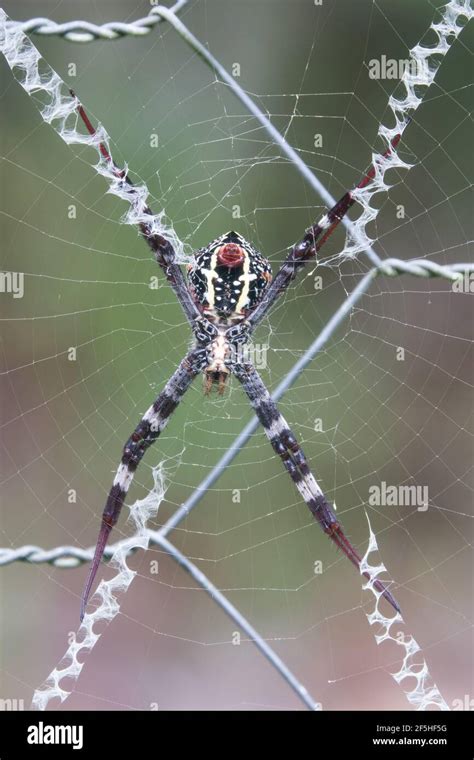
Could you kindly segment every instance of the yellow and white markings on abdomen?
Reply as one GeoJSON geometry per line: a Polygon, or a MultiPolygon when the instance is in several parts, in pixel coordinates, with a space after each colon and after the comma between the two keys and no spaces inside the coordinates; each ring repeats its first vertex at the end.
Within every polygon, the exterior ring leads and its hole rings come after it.
{"type": "Polygon", "coordinates": [[[255,273],[249,274],[250,266],[250,257],[248,252],[244,249],[241,249],[244,251],[243,272],[238,278],[243,284],[241,293],[235,307],[235,312],[240,313],[247,304],[249,299],[250,283],[258,277],[255,273]]]}
{"type": "Polygon", "coordinates": [[[209,268],[202,268],[201,270],[207,281],[207,288],[205,298],[208,304],[208,308],[212,311],[215,307],[215,293],[214,280],[218,278],[218,275],[216,270],[217,262],[218,249],[212,254],[209,268]]]}
{"type": "MultiPolygon", "coordinates": [[[[234,281],[234,285],[237,285],[234,292],[236,298],[231,298],[230,302],[235,303],[235,307],[225,316],[230,317],[236,315],[241,315],[242,311],[248,303],[249,299],[250,283],[258,278],[255,273],[250,273],[250,267],[251,263],[249,254],[243,247],[242,250],[244,257],[242,264],[242,274],[234,281]]],[[[205,296],[208,306],[205,310],[212,312],[219,311],[219,301],[223,298],[219,293],[219,288],[218,283],[222,282],[217,272],[218,258],[220,248],[216,248],[211,257],[209,267],[210,268],[202,267],[201,272],[205,276],[207,283],[207,287],[205,296]]]]}

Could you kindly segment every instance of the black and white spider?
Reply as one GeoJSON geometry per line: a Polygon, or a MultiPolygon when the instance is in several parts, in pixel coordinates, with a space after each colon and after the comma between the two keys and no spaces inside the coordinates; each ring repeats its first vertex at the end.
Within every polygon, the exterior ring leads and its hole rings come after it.
{"type": "MultiPolygon", "coordinates": [[[[286,289],[306,262],[314,257],[355,201],[350,190],[336,203],[334,207],[306,232],[302,240],[291,248],[284,262],[273,279],[269,262],[249,243],[235,231],[225,233],[194,254],[193,263],[189,266],[186,280],[171,243],[144,222],[139,223],[140,230],[175,293],[194,334],[194,345],[145,414],[124,446],[122,457],[106,502],[94,556],[82,597],[81,621],[110,532],[116,523],[136,470],[145,452],[160,435],[172,414],[197,375],[203,372],[207,394],[215,384],[219,393],[223,393],[227,379],[231,373],[239,380],[275,452],[279,456],[304,501],[323,530],[359,570],[361,557],[347,538],[339,521],[313,475],[303,452],[287,423],[280,413],[254,366],[244,356],[242,349],[277,299],[286,289]]],[[[100,150],[115,175],[131,193],[134,187],[126,172],[116,166],[105,145],[100,143],[100,150]]],[[[389,591],[378,579],[373,584],[398,612],[399,606],[389,591]]],[[[78,100],[77,111],[90,134],[96,136],[96,131],[78,100]]],[[[375,172],[373,166],[356,187],[363,188],[373,179],[375,172]]],[[[397,136],[385,156],[395,147],[401,137],[397,136]]],[[[143,213],[152,215],[151,209],[144,207],[143,213]]]]}

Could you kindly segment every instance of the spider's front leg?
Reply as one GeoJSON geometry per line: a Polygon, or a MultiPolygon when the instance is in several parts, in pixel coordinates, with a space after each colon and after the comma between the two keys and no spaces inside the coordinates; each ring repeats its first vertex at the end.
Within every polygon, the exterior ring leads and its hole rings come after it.
{"type": "Polygon", "coordinates": [[[147,411],[124,446],[121,462],[118,468],[103,511],[101,526],[90,571],[82,596],[80,618],[83,619],[90,592],[111,531],[118,519],[136,470],[146,451],[159,436],[194,379],[207,364],[207,352],[201,345],[191,351],[181,363],[153,404],[147,411]]]}
{"type": "MultiPolygon", "coordinates": [[[[138,227],[142,236],[152,252],[156,261],[164,273],[167,280],[174,292],[191,326],[199,316],[199,311],[191,296],[185,281],[183,273],[176,259],[176,254],[171,242],[164,237],[156,228],[155,218],[146,201],[145,187],[134,185],[125,169],[120,168],[115,162],[106,144],[100,142],[98,147],[103,158],[109,166],[110,170],[120,184],[122,190],[129,198],[130,204],[136,214],[138,227]]],[[[76,100],[76,109],[89,134],[95,137],[98,132],[72,89],[69,94],[76,100]]]]}
{"type": "MultiPolygon", "coordinates": [[[[341,524],[313,475],[304,454],[295,437],[276,405],[254,367],[249,363],[234,362],[229,365],[231,370],[241,383],[255,411],[274,450],[279,456],[302,497],[316,520],[324,531],[360,571],[361,557],[346,536],[341,524]]],[[[373,586],[383,595],[396,611],[400,612],[400,607],[390,592],[381,581],[375,580],[373,586]]],[[[364,572],[365,577],[370,580],[370,576],[364,572]]]]}
{"type": "MultiPolygon", "coordinates": [[[[327,240],[333,233],[356,201],[354,190],[362,189],[372,181],[376,173],[375,165],[373,165],[355,187],[352,191],[346,192],[335,205],[307,230],[301,241],[292,247],[282,265],[256,307],[249,315],[247,319],[251,330],[254,330],[267,314],[282,293],[284,293],[296,276],[299,270],[310,260],[315,258],[327,240]]],[[[388,148],[381,158],[387,158],[397,146],[401,138],[401,134],[397,134],[392,140],[388,148]]]]}

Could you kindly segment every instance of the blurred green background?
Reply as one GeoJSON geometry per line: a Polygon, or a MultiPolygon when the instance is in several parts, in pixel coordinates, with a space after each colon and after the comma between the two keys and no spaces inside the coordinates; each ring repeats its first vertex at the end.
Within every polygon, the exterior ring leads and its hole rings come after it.
{"type": "MultiPolygon", "coordinates": [[[[89,546],[95,542],[102,507],[126,438],[188,348],[191,335],[169,288],[148,288],[158,269],[134,228],[120,224],[124,203],[104,194],[105,182],[90,168],[91,152],[67,148],[41,117],[2,59],[2,268],[26,274],[24,299],[2,294],[3,478],[0,545],[89,546]],[[77,347],[77,361],[67,360],[70,346],[77,347]],[[77,503],[67,502],[70,488],[77,491],[77,503]]],[[[368,488],[379,483],[428,485],[430,500],[426,513],[407,507],[369,508],[368,513],[409,629],[422,647],[433,675],[448,703],[472,693],[472,446],[469,427],[472,404],[471,295],[453,293],[448,281],[380,277],[335,336],[280,403],[355,546],[366,550],[368,488]],[[405,362],[396,361],[397,347],[405,348],[405,362]]],[[[321,212],[321,202],[253,119],[169,26],[162,24],[146,37],[79,45],[61,39],[32,36],[47,62],[75,89],[94,120],[102,122],[111,136],[115,160],[148,183],[156,212],[162,208],[189,252],[234,227],[262,250],[277,268],[287,248],[321,212]]],[[[231,598],[326,709],[408,708],[402,692],[389,675],[400,652],[377,646],[365,618],[360,578],[319,530],[259,431],[183,525],[169,537],[231,598]],[[315,576],[314,562],[322,561],[324,573],[315,576]]],[[[240,63],[240,83],[256,100],[336,198],[359,179],[377,146],[378,123],[393,124],[386,104],[396,82],[370,80],[366,67],[372,58],[404,58],[423,35],[440,3],[406,0],[397,2],[281,0],[194,0],[180,17],[228,70],[240,63]]],[[[235,627],[167,555],[151,550],[130,560],[138,573],[116,619],[95,648],[65,709],[250,709],[301,709],[295,697],[250,643],[231,644],[235,627]],[[158,577],[149,571],[154,559],[159,559],[158,577]]],[[[470,260],[472,234],[470,84],[471,29],[463,30],[405,136],[401,154],[414,168],[388,177],[394,186],[370,232],[381,257],[425,257],[443,264],[470,260]],[[401,203],[407,217],[396,218],[401,203]]],[[[78,626],[79,598],[88,568],[63,569],[17,563],[1,569],[2,599],[0,697],[25,699],[25,704],[65,651],[67,634],[78,626]]],[[[166,459],[170,485],[159,513],[160,525],[191,493],[250,417],[248,404],[234,381],[224,399],[204,398],[198,380],[136,476],[129,503],[152,487],[152,466],[166,459]]],[[[345,240],[341,231],[332,238],[325,251],[327,265],[302,277],[258,332],[255,341],[269,345],[265,382],[274,389],[369,267],[366,257],[333,263],[345,240]],[[323,289],[315,291],[314,275],[322,275],[323,289]]],[[[80,18],[97,23],[140,18],[149,11],[146,2],[5,2],[3,8],[15,20],[45,15],[59,22],[80,18]]],[[[116,539],[128,532],[125,513],[115,533],[116,539]]]]}

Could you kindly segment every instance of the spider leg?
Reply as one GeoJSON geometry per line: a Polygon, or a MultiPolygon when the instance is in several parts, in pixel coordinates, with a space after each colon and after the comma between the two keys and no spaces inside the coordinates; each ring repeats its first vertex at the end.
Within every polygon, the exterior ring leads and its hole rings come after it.
{"type": "Polygon", "coordinates": [[[159,436],[190,385],[205,363],[205,352],[201,349],[195,349],[183,360],[153,404],[147,411],[124,446],[121,462],[118,468],[103,511],[101,527],[88,577],[82,594],[80,618],[82,622],[91,589],[111,531],[117,521],[136,470],[145,452],[159,436]]]}
{"type": "MultiPolygon", "coordinates": [[[[339,201],[310,228],[300,242],[294,245],[270,285],[266,290],[259,304],[247,318],[251,332],[261,322],[280,295],[287,289],[299,270],[309,259],[314,258],[324,244],[356,201],[353,195],[354,190],[364,188],[375,176],[375,168],[373,164],[367,173],[353,190],[345,193],[339,201]]],[[[401,138],[400,133],[392,139],[390,146],[383,155],[385,159],[397,146],[401,138]]]]}
{"type": "MultiPolygon", "coordinates": [[[[247,363],[241,364],[232,365],[232,371],[241,383],[257,415],[274,450],[279,456],[302,497],[316,520],[324,531],[360,571],[361,557],[345,535],[343,528],[312,473],[305,456],[294,435],[272,399],[262,380],[253,366],[247,363]]],[[[382,582],[376,579],[373,585],[380,592],[396,611],[400,613],[400,607],[390,592],[382,582]]],[[[365,577],[370,580],[370,574],[364,573],[365,577]]]]}
{"type": "MultiPolygon", "coordinates": [[[[140,231],[176,295],[185,314],[191,324],[200,316],[200,312],[193,301],[180,266],[176,261],[176,255],[172,244],[163,236],[153,231],[152,224],[141,220],[138,225],[140,231]]],[[[143,215],[153,216],[151,209],[141,198],[143,188],[136,187],[129,178],[127,171],[118,167],[115,163],[105,143],[99,143],[99,149],[102,156],[109,165],[114,175],[123,182],[124,189],[135,198],[143,215]]],[[[91,122],[85,110],[73,90],[70,90],[71,96],[77,100],[77,112],[90,135],[96,135],[97,131],[91,122]]]]}

